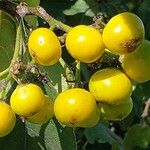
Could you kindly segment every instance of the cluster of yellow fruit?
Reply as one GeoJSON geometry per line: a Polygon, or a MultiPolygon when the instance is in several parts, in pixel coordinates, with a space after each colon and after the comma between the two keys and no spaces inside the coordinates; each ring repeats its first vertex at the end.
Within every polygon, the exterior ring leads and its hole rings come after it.
{"type": "MultiPolygon", "coordinates": [[[[103,54],[106,49],[111,52],[120,56],[120,60],[124,73],[116,68],[106,68],[98,71],[93,74],[89,81],[89,91],[81,88],[74,88],[64,91],[57,96],[54,102],[46,95],[45,95],[40,87],[31,83],[18,85],[16,89],[13,92],[10,99],[10,106],[4,102],[0,102],[0,115],[3,121],[4,122],[0,122],[0,138],[6,135],[15,127],[16,118],[15,113],[33,123],[44,123],[51,119],[54,114],[59,122],[70,127],[92,127],[100,120],[120,120],[126,117],[131,111],[133,107],[133,103],[131,98],[132,86],[130,79],[141,83],[150,80],[150,42],[144,39],[144,27],[140,18],[133,13],[125,12],[111,18],[109,22],[106,25],[102,33],[90,26],[83,25],[79,25],[71,29],[67,34],[65,42],[66,42],[66,48],[72,57],[75,59],[85,63],[90,63],[99,59],[103,54]]],[[[38,28],[31,33],[29,37],[28,44],[29,52],[32,58],[38,63],[42,65],[52,65],[58,62],[62,52],[60,43],[58,38],[53,31],[46,28],[38,28]]]]}
{"type": "Polygon", "coordinates": [[[45,123],[52,118],[54,114],[53,107],[53,102],[46,94],[45,96],[41,88],[35,84],[31,83],[28,84],[24,84],[18,85],[14,91],[13,92],[10,98],[10,107],[6,102],[2,101],[0,103],[0,115],[3,120],[4,121],[0,122],[0,137],[6,136],[6,135],[12,131],[14,127],[16,122],[16,118],[15,114],[16,114],[22,117],[32,123],[42,124],[45,123]]]}
{"type": "MultiPolygon", "coordinates": [[[[132,85],[130,79],[140,83],[150,80],[150,42],[144,39],[145,35],[144,25],[141,19],[136,15],[129,12],[125,12],[112,17],[109,21],[104,28],[102,34],[97,30],[91,26],[83,25],[79,25],[74,27],[67,33],[65,41],[66,47],[71,56],[75,59],[84,63],[91,63],[99,59],[103,54],[105,50],[120,56],[120,60],[123,70],[123,72],[114,68],[107,68],[99,71],[94,74],[91,78],[89,82],[89,95],[92,94],[96,100],[99,104],[98,105],[100,111],[100,115],[103,119],[110,120],[115,120],[124,118],[132,110],[133,104],[132,99],[130,98],[132,91],[132,85]]],[[[95,115],[95,121],[85,118],[81,118],[86,110],[88,111],[87,107],[88,103],[87,97],[89,98],[92,96],[86,96],[86,102],[84,103],[85,107],[80,106],[81,109],[79,110],[75,107],[76,103],[73,95],[77,96],[81,101],[85,101],[79,89],[72,89],[60,94],[56,100],[54,107],[54,111],[57,119],[61,122],[69,126],[82,126],[80,127],[91,126],[98,120],[95,115]],[[73,94],[69,94],[72,90],[77,91],[73,94]],[[71,95],[66,98],[64,98],[66,94],[71,95]],[[89,120],[89,125],[85,124],[89,120]],[[63,111],[65,107],[66,112],[63,111]],[[81,120],[76,119],[79,117],[81,120]],[[71,110],[68,109],[71,107],[71,110]]],[[[52,65],[58,61],[61,54],[61,47],[56,35],[52,31],[43,28],[39,28],[31,33],[28,44],[29,44],[29,51],[31,55],[39,64],[46,65],[52,65]],[[52,43],[50,48],[49,43],[52,43]]],[[[93,108],[96,107],[95,102],[93,102],[93,108]]],[[[90,114],[88,118],[91,118],[94,114],[90,114]]],[[[93,110],[93,113],[99,112],[94,110],[93,110]]]]}
{"type": "Polygon", "coordinates": [[[124,119],[131,111],[133,107],[133,103],[131,98],[130,98],[132,91],[132,86],[131,82],[125,74],[118,70],[114,68],[109,68],[101,70],[93,74],[89,81],[89,91],[85,90],[86,89],[77,88],[69,89],[59,94],[56,99],[54,103],[54,113],[58,121],[68,126],[73,127],[91,127],[97,124],[98,122],[99,121],[104,120],[102,121],[107,120],[107,121],[112,120],[112,121],[124,119]]]}
{"type": "Polygon", "coordinates": [[[3,122],[0,123],[0,137],[4,136],[11,132],[14,127],[16,122],[16,118],[15,114],[16,114],[32,123],[41,124],[45,123],[51,119],[54,114],[59,122],[70,127],[91,127],[97,124],[100,119],[107,120],[118,120],[122,119],[128,115],[131,111],[133,106],[132,101],[129,97],[131,95],[132,89],[131,83],[129,79],[120,71],[116,69],[105,69],[97,72],[92,76],[89,82],[89,86],[90,92],[84,89],[80,88],[75,88],[69,89],[59,94],[53,104],[53,102],[48,96],[44,94],[41,88],[35,84],[31,83],[23,84],[18,85],[11,95],[10,100],[10,106],[4,102],[0,102],[0,115],[3,119],[3,122]],[[107,102],[105,103],[99,103],[97,106],[96,100],[99,102],[107,102]]]}
{"type": "MultiPolygon", "coordinates": [[[[104,28],[102,34],[97,30],[91,26],[83,25],[79,25],[72,28],[67,34],[65,42],[66,44],[66,48],[72,57],[75,59],[85,63],[91,63],[99,59],[106,50],[118,55],[120,55],[120,62],[122,63],[122,67],[127,76],[131,79],[140,83],[150,80],[150,57],[149,53],[150,46],[150,42],[144,39],[145,35],[144,27],[143,23],[140,18],[136,15],[129,12],[125,12],[112,17],[109,21],[104,28]]],[[[61,49],[61,45],[57,37],[54,32],[46,28],[38,28],[32,32],[29,38],[28,43],[29,50],[30,54],[36,61],[38,63],[42,65],[52,65],[58,62],[58,61],[61,56],[62,51],[61,49]]]]}
{"type": "Polygon", "coordinates": [[[120,55],[120,61],[122,65],[123,70],[125,73],[130,79],[140,83],[150,80],[150,42],[144,39],[145,35],[145,32],[143,23],[139,17],[132,13],[126,12],[123,13],[119,14],[111,18],[104,28],[102,34],[102,36],[100,32],[93,28],[89,26],[81,25],[74,27],[68,34],[66,38],[66,48],[73,58],[85,63],[90,63],[95,61],[99,59],[105,51],[106,50],[117,55],[120,55]]]}
{"type": "Polygon", "coordinates": [[[107,49],[113,53],[121,55],[120,56],[120,61],[122,65],[123,70],[125,73],[130,79],[135,81],[139,83],[142,83],[146,81],[150,80],[150,41],[148,41],[144,39],[145,35],[144,25],[139,17],[132,13],[125,12],[115,16],[111,19],[105,27],[103,31],[103,41],[107,49]]]}

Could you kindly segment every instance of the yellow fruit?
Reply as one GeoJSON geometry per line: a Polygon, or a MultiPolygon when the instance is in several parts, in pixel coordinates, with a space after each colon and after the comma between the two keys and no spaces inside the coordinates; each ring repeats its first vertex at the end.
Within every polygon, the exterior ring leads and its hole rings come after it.
{"type": "Polygon", "coordinates": [[[107,120],[114,121],[121,120],[128,116],[132,110],[133,106],[133,103],[131,98],[130,97],[126,99],[121,103],[117,105],[115,104],[110,105],[110,104],[103,103],[99,103],[98,108],[99,106],[101,116],[103,120],[107,120]]]}
{"type": "Polygon", "coordinates": [[[15,125],[16,121],[16,117],[14,113],[11,109],[9,105],[6,103],[2,101],[0,101],[0,120],[1,118],[0,123],[0,137],[3,137],[9,134],[13,129],[15,125]]]}
{"type": "Polygon", "coordinates": [[[89,63],[93,62],[100,58],[104,51],[104,45],[102,40],[101,33],[92,27],[84,25],[79,25],[71,29],[67,35],[66,40],[66,47],[68,51],[74,59],[76,59],[82,62],[89,63]]]}
{"type": "Polygon", "coordinates": [[[143,23],[139,17],[132,13],[126,12],[122,13],[121,13],[111,18],[109,22],[106,25],[103,31],[102,37],[105,45],[107,48],[109,50],[114,53],[119,54],[124,54],[129,53],[135,50],[136,46],[137,48],[141,43],[145,35],[144,27],[143,23]]]}
{"type": "Polygon", "coordinates": [[[30,83],[28,84],[24,84],[18,85],[16,89],[13,92],[10,99],[10,104],[13,111],[17,114],[21,116],[22,116],[26,117],[31,116],[37,113],[43,107],[44,103],[44,98],[45,100],[44,94],[41,88],[35,84],[30,83]]]}
{"type": "Polygon", "coordinates": [[[90,127],[95,126],[99,119],[99,111],[95,100],[93,96],[89,92],[84,89],[78,88],[72,88],[74,89],[70,89],[63,92],[58,95],[54,103],[54,113],[58,121],[63,124],[70,127],[90,127]]]}
{"type": "Polygon", "coordinates": [[[117,104],[122,102],[122,101],[130,96],[132,91],[132,85],[130,81],[126,75],[122,72],[121,71],[114,68],[107,68],[98,71],[91,76],[89,83],[89,90],[94,96],[97,101],[101,102],[105,102],[109,104],[117,104]]]}
{"type": "Polygon", "coordinates": [[[150,80],[150,41],[144,40],[140,46],[133,52],[129,54],[121,56],[120,58],[121,64],[122,62],[122,67],[127,76],[131,79],[140,83],[146,82],[146,81],[150,80]]]}
{"type": "Polygon", "coordinates": [[[34,30],[29,37],[28,42],[28,44],[29,52],[32,58],[36,60],[39,64],[47,66],[48,65],[52,65],[58,62],[59,59],[61,55],[61,46],[59,41],[57,37],[54,32],[46,28],[39,28],[35,30],[34,30]]]}
{"type": "Polygon", "coordinates": [[[46,94],[45,96],[45,103],[41,110],[39,112],[32,116],[27,118],[28,121],[32,123],[39,124],[43,124],[50,120],[53,116],[54,115],[53,106],[53,102],[46,94]]]}

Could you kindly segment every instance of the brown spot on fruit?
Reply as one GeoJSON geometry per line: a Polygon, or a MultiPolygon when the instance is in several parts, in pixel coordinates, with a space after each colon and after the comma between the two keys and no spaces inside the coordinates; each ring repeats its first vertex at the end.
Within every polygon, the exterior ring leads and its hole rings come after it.
{"type": "Polygon", "coordinates": [[[128,53],[133,52],[139,45],[142,38],[141,35],[140,37],[132,39],[126,41],[121,43],[121,47],[127,50],[128,53]]]}
{"type": "Polygon", "coordinates": [[[76,121],[77,121],[75,117],[73,117],[69,120],[71,120],[70,123],[71,125],[75,125],[76,121]]]}
{"type": "Polygon", "coordinates": [[[36,56],[34,51],[32,49],[31,54],[34,59],[36,56]]]}

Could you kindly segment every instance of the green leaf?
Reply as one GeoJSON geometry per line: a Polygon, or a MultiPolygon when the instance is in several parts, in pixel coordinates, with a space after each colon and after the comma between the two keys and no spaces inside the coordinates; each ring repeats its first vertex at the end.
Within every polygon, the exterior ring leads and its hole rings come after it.
{"type": "Polygon", "coordinates": [[[24,130],[25,132],[24,124],[19,120],[18,120],[15,127],[13,131],[5,137],[1,138],[0,139],[0,149],[3,150],[11,150],[9,149],[16,150],[24,150],[24,148],[25,144],[24,146],[26,139],[25,141],[24,130]]]}
{"type": "Polygon", "coordinates": [[[84,80],[84,81],[88,82],[91,76],[92,76],[92,72],[89,71],[86,64],[82,63],[81,64],[81,75],[83,76],[84,80]]]}
{"type": "Polygon", "coordinates": [[[150,40],[150,32],[149,28],[150,22],[149,17],[150,13],[149,9],[150,5],[150,1],[148,0],[143,0],[145,1],[140,1],[138,2],[137,0],[138,4],[137,2],[135,6],[137,6],[135,9],[137,15],[141,18],[144,23],[145,31],[145,36],[147,40],[150,40]]]}
{"type": "MultiPolygon", "coordinates": [[[[29,15],[31,16],[25,16],[25,20],[31,27],[36,28],[34,27],[38,26],[38,17],[33,15],[29,15]]],[[[31,7],[35,7],[39,5],[40,4],[40,0],[24,0],[24,2],[25,2],[31,7]]]]}
{"type": "Polygon", "coordinates": [[[140,148],[147,148],[147,147],[150,143],[150,127],[146,125],[142,124],[136,124],[132,126],[128,131],[124,139],[124,141],[125,149],[129,150],[133,150],[135,148],[139,149],[140,148]]]}
{"type": "Polygon", "coordinates": [[[84,1],[86,0],[78,0],[73,4],[75,5],[73,5],[68,9],[67,9],[62,12],[66,15],[74,15],[79,13],[83,13],[87,16],[93,17],[98,11],[97,4],[96,2],[89,0],[84,1]]]}
{"type": "Polygon", "coordinates": [[[73,129],[66,127],[61,126],[56,120],[51,120],[50,122],[45,124],[41,126],[42,125],[30,124],[32,123],[27,123],[28,134],[27,141],[27,149],[32,149],[36,150],[35,147],[35,143],[40,146],[41,149],[39,150],[46,150],[44,149],[51,150],[76,150],[76,146],[75,139],[73,131],[73,129]],[[33,139],[35,140],[32,140],[33,139]]]}
{"type": "Polygon", "coordinates": [[[47,123],[42,125],[32,124],[28,122],[25,124],[19,120],[18,120],[14,130],[7,136],[3,138],[0,138],[0,149],[5,150],[11,150],[9,149],[16,150],[61,150],[76,150],[76,145],[74,133],[72,128],[65,127],[61,126],[55,119],[47,123]]]}
{"type": "Polygon", "coordinates": [[[150,89],[150,81],[148,81],[146,82],[141,85],[142,86],[143,94],[144,92],[144,97],[143,100],[145,98],[146,101],[150,96],[150,91],[149,93],[150,89]]]}
{"type": "Polygon", "coordinates": [[[29,27],[36,28],[38,25],[38,17],[33,15],[29,15],[31,16],[25,16],[25,20],[28,24],[29,25],[31,26],[29,27]]]}
{"type": "Polygon", "coordinates": [[[22,0],[29,5],[29,6],[34,7],[38,6],[40,4],[40,0],[22,0]]]}
{"type": "Polygon", "coordinates": [[[11,61],[14,50],[15,42],[16,31],[16,27],[15,22],[11,16],[5,12],[0,10],[0,71],[2,71],[8,67],[11,61]]]}
{"type": "Polygon", "coordinates": [[[46,90],[48,95],[52,97],[53,98],[54,98],[58,95],[57,94],[67,89],[67,87],[68,89],[66,80],[65,75],[65,70],[61,64],[59,63],[56,64],[48,67],[41,67],[43,71],[47,73],[48,79],[50,82],[51,80],[51,87],[49,87],[45,85],[46,90]]]}
{"type": "Polygon", "coordinates": [[[14,2],[24,2],[30,6],[33,7],[38,6],[40,4],[40,0],[9,0],[7,1],[14,2]]]}
{"type": "Polygon", "coordinates": [[[100,143],[108,143],[112,145],[114,142],[115,144],[115,146],[119,148],[117,149],[121,149],[123,145],[122,146],[122,141],[120,137],[119,137],[109,129],[109,128],[102,124],[97,124],[97,125],[91,128],[89,128],[85,129],[85,135],[88,141],[93,144],[94,143],[97,141],[100,143]]]}
{"type": "Polygon", "coordinates": [[[63,10],[64,10],[70,7],[74,2],[75,1],[66,0],[68,1],[64,0],[50,0],[44,1],[46,0],[41,0],[41,1],[40,5],[53,17],[58,20],[63,21],[61,22],[65,22],[66,19],[64,13],[63,15],[63,10]]]}

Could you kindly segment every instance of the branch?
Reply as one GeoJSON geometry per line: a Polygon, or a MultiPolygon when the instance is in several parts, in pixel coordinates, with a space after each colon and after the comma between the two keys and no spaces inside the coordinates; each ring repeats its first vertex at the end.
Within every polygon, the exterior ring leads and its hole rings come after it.
{"type": "Polygon", "coordinates": [[[50,26],[59,28],[60,29],[66,32],[68,32],[71,28],[71,27],[65,24],[60,21],[57,20],[48,14],[44,8],[40,6],[34,7],[29,7],[25,4],[23,3],[19,3],[21,4],[16,7],[16,12],[20,15],[18,16],[24,17],[26,15],[35,15],[45,20],[50,26]]]}
{"type": "Polygon", "coordinates": [[[150,97],[145,103],[145,107],[141,116],[142,118],[146,118],[149,114],[150,102],[150,97]]]}
{"type": "Polygon", "coordinates": [[[30,7],[28,6],[24,3],[20,3],[18,6],[15,4],[6,0],[2,0],[1,2],[0,0],[0,10],[3,10],[14,16],[18,17],[20,17],[18,16],[23,17],[27,15],[35,15],[45,20],[50,26],[54,28],[55,27],[64,31],[67,32],[71,29],[71,27],[65,24],[60,21],[57,20],[47,13],[45,9],[44,8],[40,6],[34,7],[30,7]]]}
{"type": "Polygon", "coordinates": [[[76,82],[75,86],[78,87],[79,87],[81,83],[80,84],[81,78],[81,70],[80,61],[75,61],[77,62],[76,66],[75,79],[75,84],[76,82]]]}

